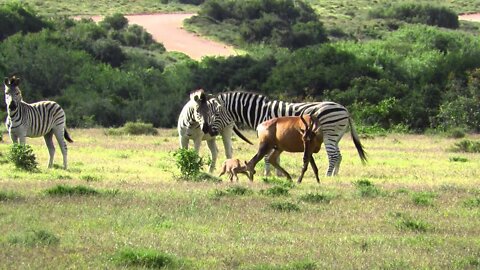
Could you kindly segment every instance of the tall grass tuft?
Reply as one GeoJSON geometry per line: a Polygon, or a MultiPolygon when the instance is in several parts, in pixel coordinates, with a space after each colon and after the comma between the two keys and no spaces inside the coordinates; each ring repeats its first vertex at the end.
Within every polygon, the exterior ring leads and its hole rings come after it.
{"type": "Polygon", "coordinates": [[[296,212],[300,211],[300,207],[297,204],[289,202],[274,202],[270,204],[270,207],[276,211],[283,212],[296,212]]]}
{"type": "Polygon", "coordinates": [[[401,213],[396,213],[395,216],[397,219],[396,224],[395,222],[396,227],[402,230],[407,230],[422,233],[426,232],[431,229],[431,225],[424,221],[417,219],[405,214],[401,213]]]}
{"type": "Polygon", "coordinates": [[[23,197],[19,194],[15,192],[11,191],[0,191],[0,202],[5,201],[10,201],[22,199],[23,197]]]}
{"type": "Polygon", "coordinates": [[[10,244],[21,244],[27,246],[40,246],[57,245],[61,240],[53,234],[47,231],[43,230],[33,230],[23,234],[11,236],[7,239],[10,244]]]}
{"type": "Polygon", "coordinates": [[[310,203],[322,203],[329,204],[334,197],[335,199],[335,195],[327,193],[306,193],[308,194],[301,195],[299,199],[302,201],[310,203]]]}
{"type": "Polygon", "coordinates": [[[381,190],[368,180],[366,179],[360,179],[362,180],[358,180],[353,183],[356,187],[361,197],[376,197],[380,195],[381,195],[381,190]]]}
{"type": "Polygon", "coordinates": [[[294,182],[289,180],[284,179],[275,177],[263,177],[262,180],[264,183],[269,184],[286,187],[287,188],[294,188],[295,186],[294,182]]]}
{"type": "Polygon", "coordinates": [[[265,190],[261,190],[260,193],[264,195],[275,197],[282,196],[288,196],[289,194],[289,189],[283,186],[278,186],[276,185],[265,190]]]}
{"type": "Polygon", "coordinates": [[[183,263],[178,259],[172,255],[154,250],[146,249],[138,249],[128,248],[120,251],[116,254],[113,259],[117,264],[121,266],[132,267],[153,268],[158,269],[178,269],[183,263]]]}
{"type": "Polygon", "coordinates": [[[28,145],[16,144],[15,142],[10,148],[8,155],[8,159],[13,162],[14,166],[18,169],[24,170],[32,172],[38,171],[38,164],[36,160],[35,154],[33,153],[33,149],[28,145]]]}
{"type": "Polygon", "coordinates": [[[480,153],[480,141],[475,141],[467,139],[465,139],[458,142],[456,142],[450,149],[450,151],[457,152],[476,153],[480,153]]]}
{"type": "Polygon", "coordinates": [[[213,198],[217,199],[221,197],[228,196],[244,196],[253,194],[253,190],[250,189],[239,185],[234,185],[236,186],[232,186],[224,190],[221,190],[215,189],[213,194],[213,198]]]}
{"type": "Polygon", "coordinates": [[[464,201],[463,204],[465,207],[472,208],[476,208],[480,207],[480,197],[475,197],[477,198],[470,198],[464,201]]]}
{"type": "Polygon", "coordinates": [[[52,196],[69,196],[82,195],[80,196],[89,195],[96,195],[100,194],[100,192],[92,188],[84,186],[79,185],[79,186],[58,185],[54,187],[46,190],[45,191],[46,194],[52,196]]]}
{"type": "Polygon", "coordinates": [[[411,195],[412,201],[415,205],[422,206],[431,206],[433,205],[433,201],[437,196],[437,194],[432,192],[416,192],[411,195]]]}

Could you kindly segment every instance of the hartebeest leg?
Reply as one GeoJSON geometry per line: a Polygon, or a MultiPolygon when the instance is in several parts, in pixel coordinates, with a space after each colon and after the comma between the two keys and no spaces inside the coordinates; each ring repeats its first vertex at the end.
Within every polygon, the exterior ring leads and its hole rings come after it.
{"type": "Polygon", "coordinates": [[[317,183],[321,182],[319,180],[318,169],[314,160],[313,155],[312,155],[310,159],[310,163],[314,172],[317,182],[317,183]]]}
{"type": "Polygon", "coordinates": [[[277,163],[278,159],[278,158],[282,152],[276,148],[272,154],[270,154],[269,159],[270,162],[275,168],[279,170],[286,176],[288,180],[292,181],[292,179],[289,173],[284,169],[277,163]]]}

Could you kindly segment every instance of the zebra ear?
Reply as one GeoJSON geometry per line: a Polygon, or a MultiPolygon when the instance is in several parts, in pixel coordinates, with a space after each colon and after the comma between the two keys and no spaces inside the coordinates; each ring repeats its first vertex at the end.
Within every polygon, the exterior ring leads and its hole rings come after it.
{"type": "Polygon", "coordinates": [[[9,82],[9,78],[7,77],[4,78],[4,83],[5,85],[9,85],[10,83],[9,82]]]}
{"type": "Polygon", "coordinates": [[[20,83],[20,78],[16,77],[13,77],[13,82],[17,87],[20,83]]]}

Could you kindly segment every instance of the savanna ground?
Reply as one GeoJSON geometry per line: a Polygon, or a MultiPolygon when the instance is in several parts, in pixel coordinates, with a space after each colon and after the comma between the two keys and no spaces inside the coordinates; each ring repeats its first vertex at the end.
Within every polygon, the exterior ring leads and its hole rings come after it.
{"type": "MultiPolygon", "coordinates": [[[[193,182],[178,180],[180,173],[172,154],[178,147],[176,130],[162,128],[157,136],[106,136],[103,129],[73,129],[70,133],[76,142],[69,145],[69,170],[45,169],[48,155],[42,139],[29,139],[40,165],[40,172],[32,173],[18,171],[5,157],[10,147],[9,141],[0,144],[0,226],[0,269],[89,269],[134,268],[140,265],[162,266],[148,255],[155,254],[171,269],[430,269],[474,269],[480,267],[480,154],[454,153],[447,150],[458,140],[437,136],[415,135],[393,135],[362,140],[369,154],[369,165],[362,166],[348,133],[341,142],[343,160],[339,177],[322,179],[317,185],[312,172],[308,171],[301,185],[290,185],[281,178],[263,178],[258,173],[252,184],[242,175],[239,183],[207,181],[193,182]],[[65,195],[61,187],[73,188],[79,192],[65,195]]],[[[301,154],[283,154],[282,163],[294,177],[298,176],[301,164],[301,154]]],[[[236,139],[234,146],[235,157],[250,159],[257,149],[236,139]]],[[[322,173],[327,167],[326,155],[324,151],[315,156],[322,173]]],[[[221,142],[216,174],[224,157],[221,142]]],[[[254,131],[245,134],[256,143],[254,131]]],[[[201,154],[208,156],[207,146],[203,144],[201,154]]],[[[56,164],[60,164],[61,156],[57,148],[56,164]]],[[[477,134],[468,139],[480,139],[477,134]]],[[[256,171],[262,171],[262,161],[256,171]]]]}

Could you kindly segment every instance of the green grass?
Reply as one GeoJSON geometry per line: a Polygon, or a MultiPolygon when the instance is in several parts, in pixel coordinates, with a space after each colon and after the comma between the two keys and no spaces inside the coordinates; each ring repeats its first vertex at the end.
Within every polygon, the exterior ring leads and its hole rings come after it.
{"type": "MultiPolygon", "coordinates": [[[[122,136],[106,136],[102,129],[73,129],[69,132],[77,140],[69,146],[69,169],[40,167],[36,174],[14,169],[13,163],[0,163],[0,269],[16,269],[19,262],[42,269],[141,269],[150,264],[167,264],[166,269],[454,269],[475,269],[478,265],[480,225],[479,214],[480,159],[478,153],[461,153],[469,162],[451,162],[449,148],[457,140],[443,136],[405,135],[391,134],[361,141],[369,149],[370,161],[362,166],[348,133],[340,143],[343,159],[338,177],[324,177],[318,185],[312,171],[308,169],[303,183],[290,185],[284,177],[256,178],[254,182],[178,181],[176,177],[181,173],[172,154],[179,146],[175,129],[158,129],[158,135],[122,136]],[[267,190],[288,191],[288,196],[266,196],[267,190]]],[[[282,153],[281,164],[296,177],[302,165],[301,153],[282,153]]],[[[40,164],[46,164],[49,156],[42,138],[27,140],[40,164]]],[[[233,157],[248,161],[258,148],[236,140],[233,157]]],[[[324,173],[329,163],[323,151],[315,155],[319,169],[324,173]]],[[[219,139],[219,165],[224,159],[224,151],[219,139]]],[[[0,152],[7,152],[11,143],[0,143],[0,152]]],[[[245,135],[253,140],[256,136],[255,131],[245,131],[245,135]]],[[[208,148],[202,144],[201,156],[209,156],[208,148]]],[[[480,135],[468,135],[467,139],[478,141],[480,135]]],[[[261,161],[256,169],[259,175],[263,174],[261,161]]],[[[56,155],[55,164],[62,164],[61,156],[56,155]]],[[[219,175],[218,165],[213,175],[219,175]]]]}
{"type": "Polygon", "coordinates": [[[45,193],[50,196],[68,196],[81,195],[79,196],[86,195],[96,195],[100,193],[96,190],[92,188],[81,185],[77,186],[57,185],[57,186],[45,190],[45,193]]]}
{"type": "Polygon", "coordinates": [[[183,263],[178,259],[174,256],[166,253],[160,252],[154,250],[142,249],[136,249],[128,248],[120,251],[112,258],[116,262],[118,266],[129,266],[146,268],[161,269],[179,269],[183,263]]]}

